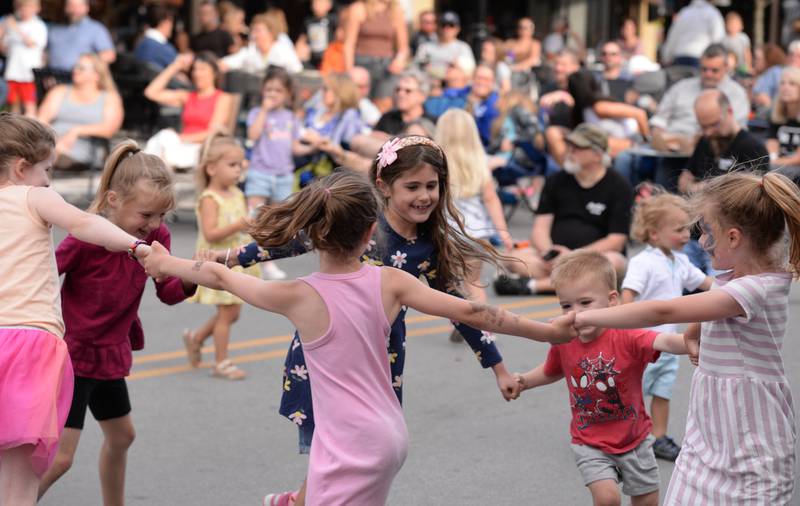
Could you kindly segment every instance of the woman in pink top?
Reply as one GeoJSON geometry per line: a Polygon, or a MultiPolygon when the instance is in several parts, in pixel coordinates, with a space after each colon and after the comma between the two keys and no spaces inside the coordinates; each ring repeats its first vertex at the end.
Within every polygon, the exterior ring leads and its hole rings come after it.
{"type": "MultiPolygon", "coordinates": [[[[148,277],[141,266],[121,253],[111,252],[69,234],[56,249],[57,271],[65,276],[61,290],[63,315],[66,326],[65,336],[75,376],[72,403],[54,463],[43,477],[39,490],[40,497],[70,468],[78,445],[88,407],[104,432],[104,442],[100,457],[100,477],[104,504],[123,504],[127,453],[135,434],[130,414],[131,409],[125,377],[131,372],[132,351],[144,348],[143,328],[137,313],[148,277]]],[[[174,191],[171,174],[161,159],[141,152],[135,142],[129,140],[118,145],[107,159],[95,200],[89,210],[105,217],[118,226],[146,243],[158,241],[169,247],[170,233],[161,220],[174,205],[174,191]]],[[[158,296],[165,304],[176,304],[191,296],[196,287],[177,278],[166,278],[155,283],[158,296]]]]}
{"type": "MultiPolygon", "coordinates": [[[[99,216],[86,213],[68,204],[55,192],[47,187],[55,158],[55,140],[52,130],[34,120],[2,112],[0,116],[0,249],[0,368],[0,499],[5,505],[34,506],[40,478],[53,461],[72,396],[72,370],[63,336],[64,331],[59,294],[59,282],[53,252],[51,224],[62,227],[78,238],[114,252],[127,251],[141,255],[149,251],[135,236],[125,232],[99,216]]],[[[124,258],[128,263],[135,264],[134,259],[124,258]]]]}
{"type": "Polygon", "coordinates": [[[386,502],[392,480],[401,467],[407,453],[407,432],[400,405],[390,382],[388,357],[386,351],[389,326],[404,305],[484,329],[552,342],[566,342],[574,336],[570,315],[548,324],[528,320],[501,309],[460,299],[429,288],[416,278],[399,269],[361,264],[360,257],[372,237],[379,215],[378,199],[370,183],[364,177],[348,171],[337,173],[309,185],[292,199],[263,209],[250,233],[264,247],[286,244],[302,230],[306,231],[312,247],[320,251],[320,272],[295,281],[264,281],[231,271],[219,264],[173,258],[156,242],[145,266],[148,273],[156,278],[173,275],[208,287],[227,290],[259,308],[285,315],[296,326],[306,352],[306,363],[315,380],[311,385],[316,423],[309,468],[306,503],[312,505],[380,505],[386,502]]]}
{"type": "Polygon", "coordinates": [[[796,476],[795,461],[796,429],[791,391],[781,353],[788,319],[788,300],[791,281],[800,273],[800,190],[787,178],[774,172],[763,175],[732,172],[708,181],[696,196],[695,207],[703,233],[699,240],[712,259],[712,268],[724,272],[709,292],[666,300],[637,302],[614,308],[581,312],[576,317],[576,327],[592,326],[622,328],[648,327],[668,323],[704,322],[690,326],[686,333],[690,357],[698,367],[693,376],[685,439],[669,484],[664,504],[675,506],[702,504],[732,504],[791,505],[796,476]],[[787,241],[789,245],[788,266],[784,260],[787,241]]]}
{"type": "Polygon", "coordinates": [[[180,55],[155,78],[143,92],[147,98],[162,105],[182,108],[181,117],[183,128],[180,134],[172,129],[161,130],[148,140],[144,151],[159,156],[172,167],[185,169],[195,167],[199,160],[201,145],[213,131],[225,128],[229,121],[232,104],[230,95],[217,88],[220,76],[216,58],[212,53],[204,52],[197,55],[180,55]],[[171,89],[167,89],[168,83],[181,72],[189,72],[194,87],[194,91],[171,89]]]}

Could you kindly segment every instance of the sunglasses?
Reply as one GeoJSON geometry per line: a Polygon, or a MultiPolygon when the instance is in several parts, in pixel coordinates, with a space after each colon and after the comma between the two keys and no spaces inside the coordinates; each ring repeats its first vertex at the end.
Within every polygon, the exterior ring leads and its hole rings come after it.
{"type": "Polygon", "coordinates": [[[454,28],[458,27],[458,25],[451,23],[445,23],[441,24],[442,29],[443,28],[454,28]]]}

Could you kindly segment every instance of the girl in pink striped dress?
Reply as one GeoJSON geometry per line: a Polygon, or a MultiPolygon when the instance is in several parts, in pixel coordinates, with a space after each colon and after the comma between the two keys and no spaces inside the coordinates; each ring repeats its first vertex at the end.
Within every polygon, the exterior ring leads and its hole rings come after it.
{"type": "Polygon", "coordinates": [[[800,191],[790,180],[772,172],[764,176],[742,173],[730,173],[709,181],[694,200],[703,234],[699,240],[711,256],[714,269],[728,271],[719,277],[709,292],[663,301],[648,301],[602,310],[581,312],[576,318],[576,327],[591,325],[626,328],[674,323],[704,322],[691,325],[686,333],[690,356],[697,367],[693,377],[685,438],[665,499],[666,505],[785,505],[791,503],[795,478],[795,449],[796,435],[792,397],[782,358],[782,349],[788,315],[788,296],[792,278],[800,273],[800,191]],[[785,232],[788,228],[788,268],[785,264],[785,232]]]}
{"type": "Polygon", "coordinates": [[[572,316],[562,317],[550,324],[531,321],[495,307],[463,300],[433,289],[400,269],[374,266],[359,260],[373,235],[380,212],[377,195],[367,179],[353,172],[340,172],[311,184],[285,202],[263,209],[250,233],[262,247],[285,244],[303,230],[319,254],[320,272],[294,281],[265,281],[232,271],[217,263],[185,260],[172,257],[156,242],[144,268],[158,279],[170,274],[208,287],[227,290],[259,308],[285,315],[298,329],[309,373],[316,379],[311,384],[316,427],[312,443],[305,502],[311,506],[377,506],[385,504],[393,478],[399,471],[407,454],[408,434],[399,401],[392,388],[387,346],[391,323],[404,305],[479,328],[551,342],[567,342],[575,335],[572,316]]]}

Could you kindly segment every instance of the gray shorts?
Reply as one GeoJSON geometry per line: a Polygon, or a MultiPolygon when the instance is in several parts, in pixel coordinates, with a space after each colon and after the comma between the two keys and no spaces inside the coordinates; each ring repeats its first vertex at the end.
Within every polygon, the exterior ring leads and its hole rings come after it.
{"type": "Polygon", "coordinates": [[[651,434],[631,451],[621,454],[608,454],[592,446],[571,444],[577,466],[586,486],[596,481],[607,479],[615,480],[617,483],[622,482],[622,492],[629,496],[639,496],[658,490],[660,483],[658,466],[652,448],[655,438],[651,434]]]}

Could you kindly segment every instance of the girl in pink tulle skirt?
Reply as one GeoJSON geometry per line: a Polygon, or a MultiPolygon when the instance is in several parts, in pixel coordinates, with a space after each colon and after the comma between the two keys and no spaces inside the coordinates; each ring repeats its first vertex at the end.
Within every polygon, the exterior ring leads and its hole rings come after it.
{"type": "Polygon", "coordinates": [[[40,478],[52,462],[71,402],[73,387],[73,373],[65,342],[57,273],[50,226],[55,224],[85,241],[94,243],[115,251],[125,251],[142,256],[150,253],[148,247],[99,216],[88,214],[68,204],[56,193],[48,188],[50,171],[55,159],[55,140],[53,131],[37,121],[16,115],[0,113],[0,271],[0,500],[4,504],[26,506],[35,504],[40,478]]]}

